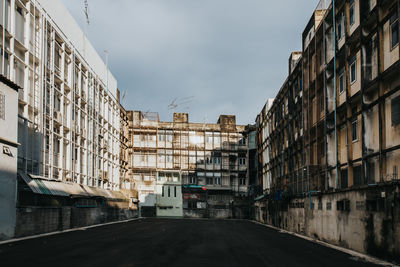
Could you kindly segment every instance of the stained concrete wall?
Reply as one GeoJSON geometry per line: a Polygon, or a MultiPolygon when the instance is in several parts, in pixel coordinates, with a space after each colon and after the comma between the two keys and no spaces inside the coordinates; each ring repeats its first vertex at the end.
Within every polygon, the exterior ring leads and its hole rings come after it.
{"type": "Polygon", "coordinates": [[[267,199],[256,202],[253,206],[253,219],[267,224],[298,233],[330,243],[381,258],[400,262],[400,184],[393,186],[383,186],[364,188],[360,190],[351,190],[321,195],[315,195],[311,197],[311,209],[309,197],[291,199],[286,202],[267,199]],[[349,201],[348,211],[344,204],[342,211],[341,201],[349,201]]]}
{"type": "Polygon", "coordinates": [[[16,217],[15,209],[16,205],[17,163],[17,122],[18,94],[16,90],[11,88],[2,82],[0,82],[0,94],[4,96],[4,101],[3,105],[4,109],[4,119],[0,118],[0,241],[14,237],[14,232],[16,217]]]}
{"type": "Polygon", "coordinates": [[[88,208],[66,207],[19,207],[17,210],[17,223],[15,233],[15,237],[20,237],[57,231],[103,223],[124,220],[134,218],[138,215],[136,210],[130,210],[107,207],[92,207],[88,208]]]}

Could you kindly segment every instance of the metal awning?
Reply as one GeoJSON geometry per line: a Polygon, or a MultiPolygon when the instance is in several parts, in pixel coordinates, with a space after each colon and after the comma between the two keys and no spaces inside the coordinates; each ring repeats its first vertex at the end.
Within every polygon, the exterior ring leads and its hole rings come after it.
{"type": "Polygon", "coordinates": [[[46,195],[60,196],[67,197],[100,197],[108,199],[114,199],[123,200],[128,198],[125,195],[118,191],[113,191],[100,188],[83,185],[72,183],[66,183],[61,181],[55,180],[50,180],[46,178],[39,176],[28,174],[22,172],[18,172],[18,175],[22,178],[32,191],[34,193],[46,195]]]}

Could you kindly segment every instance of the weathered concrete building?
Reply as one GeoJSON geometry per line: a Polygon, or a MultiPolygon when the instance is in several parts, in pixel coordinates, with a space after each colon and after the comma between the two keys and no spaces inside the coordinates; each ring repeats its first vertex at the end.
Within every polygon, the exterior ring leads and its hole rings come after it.
{"type": "Polygon", "coordinates": [[[248,130],[247,126],[236,125],[235,116],[221,115],[217,124],[199,123],[190,123],[186,113],[174,113],[174,118],[172,122],[165,122],[159,121],[158,113],[146,113],[138,111],[128,111],[132,152],[130,162],[136,188],[138,192],[142,215],[147,216],[155,215],[159,197],[156,188],[161,173],[172,171],[179,173],[180,180],[176,186],[182,186],[183,196],[183,216],[208,217],[233,217],[232,208],[235,197],[246,196],[248,188],[248,179],[247,160],[248,149],[247,136],[248,130]]]}
{"type": "Polygon", "coordinates": [[[302,35],[303,48],[297,66],[293,68],[290,60],[289,75],[267,115],[259,114],[259,125],[269,124],[267,138],[259,136],[259,141],[268,143],[265,150],[260,142],[261,151],[268,154],[269,160],[267,164],[271,177],[271,183],[265,190],[265,194],[257,197],[255,214],[259,220],[343,246],[382,257],[400,259],[400,219],[398,215],[400,208],[398,169],[400,162],[400,134],[398,130],[400,109],[400,91],[398,1],[377,1],[344,0],[336,1],[334,10],[330,1],[321,1],[308,23],[302,35]],[[295,85],[296,67],[300,81],[297,99],[295,85]]]}
{"type": "MultiPolygon", "coordinates": [[[[126,153],[121,152],[121,138],[126,141],[126,116],[123,117],[125,124],[121,126],[121,109],[117,92],[117,82],[105,64],[60,0],[0,0],[0,47],[2,52],[0,56],[0,74],[21,88],[18,93],[18,99],[14,106],[19,113],[15,114],[7,109],[6,117],[11,120],[14,115],[18,136],[18,153],[11,152],[17,159],[18,175],[17,216],[15,232],[17,236],[39,233],[112,220],[129,216],[120,216],[118,209],[127,209],[128,198],[119,191],[121,184],[120,176],[126,173],[126,153]],[[108,215],[106,208],[115,207],[108,215]],[[84,209],[77,210],[78,207],[86,207],[87,214],[84,209]]],[[[9,127],[0,129],[0,136],[14,138],[12,120],[9,127]]],[[[5,159],[0,162],[1,171],[14,165],[5,159]]],[[[124,187],[129,187],[126,180],[122,180],[124,187]]]]}
{"type": "Polygon", "coordinates": [[[0,213],[0,240],[12,238],[15,233],[16,220],[17,180],[17,149],[19,144],[17,142],[17,118],[18,110],[17,106],[18,102],[18,93],[19,87],[0,74],[0,152],[1,150],[0,159],[0,213]]]}

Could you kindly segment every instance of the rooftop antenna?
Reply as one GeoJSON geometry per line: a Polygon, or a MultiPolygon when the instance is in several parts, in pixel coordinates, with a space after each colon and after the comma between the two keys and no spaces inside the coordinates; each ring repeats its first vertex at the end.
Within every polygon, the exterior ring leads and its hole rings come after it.
{"type": "Polygon", "coordinates": [[[189,110],[189,104],[193,101],[195,96],[190,96],[188,97],[183,97],[181,98],[177,97],[168,105],[168,109],[173,111],[171,112],[174,113],[175,113],[175,109],[184,106],[184,109],[189,110]]]}
{"type": "Polygon", "coordinates": [[[89,15],[89,11],[88,0],[84,0],[84,12],[86,19],[86,25],[88,26],[90,24],[89,15]]]}

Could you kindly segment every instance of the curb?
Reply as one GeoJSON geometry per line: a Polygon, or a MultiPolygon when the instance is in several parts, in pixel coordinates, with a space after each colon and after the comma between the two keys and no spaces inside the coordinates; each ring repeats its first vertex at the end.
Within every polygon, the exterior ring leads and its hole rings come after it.
{"type": "Polygon", "coordinates": [[[281,233],[288,234],[319,244],[345,253],[357,258],[363,259],[367,262],[379,265],[390,267],[399,267],[399,265],[382,260],[353,250],[334,245],[329,243],[300,234],[286,230],[281,229],[274,226],[251,220],[247,220],[255,224],[261,225],[277,231],[281,233]]]}
{"type": "Polygon", "coordinates": [[[3,241],[0,241],[0,245],[22,241],[32,239],[49,236],[60,234],[77,231],[83,231],[92,228],[98,227],[115,224],[122,223],[124,223],[137,220],[146,219],[142,217],[137,217],[139,218],[135,218],[126,220],[110,222],[101,224],[97,224],[83,227],[67,229],[65,230],[52,232],[35,235],[18,238],[15,238],[3,241]]]}

